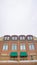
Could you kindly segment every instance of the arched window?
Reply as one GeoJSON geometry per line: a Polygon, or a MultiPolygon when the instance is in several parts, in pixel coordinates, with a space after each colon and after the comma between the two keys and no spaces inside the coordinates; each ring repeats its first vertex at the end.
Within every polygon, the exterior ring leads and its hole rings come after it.
{"type": "Polygon", "coordinates": [[[17,40],[18,39],[17,36],[12,36],[12,40],[17,40]]]}
{"type": "Polygon", "coordinates": [[[6,37],[3,39],[8,40],[9,40],[9,37],[6,37]]]}
{"type": "Polygon", "coordinates": [[[19,36],[19,39],[22,40],[20,41],[25,40],[25,36],[24,35],[20,35],[22,36],[19,36]]]}
{"type": "Polygon", "coordinates": [[[33,40],[33,36],[32,35],[28,35],[27,38],[27,40],[33,40]]]}
{"type": "Polygon", "coordinates": [[[9,35],[5,35],[4,38],[5,41],[10,40],[10,36],[9,35]]]}

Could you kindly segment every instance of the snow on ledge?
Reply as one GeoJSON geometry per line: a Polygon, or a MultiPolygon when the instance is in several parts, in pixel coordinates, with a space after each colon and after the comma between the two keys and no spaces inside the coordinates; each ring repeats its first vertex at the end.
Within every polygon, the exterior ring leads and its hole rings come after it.
{"type": "Polygon", "coordinates": [[[7,63],[5,62],[9,63],[14,62],[12,63],[17,63],[20,62],[18,63],[24,62],[22,63],[27,62],[37,62],[37,60],[30,60],[18,61],[13,61],[7,60],[9,61],[0,61],[0,63],[7,63]]]}
{"type": "Polygon", "coordinates": [[[37,60],[26,60],[24,61],[18,61],[21,62],[37,62],[37,60]]]}

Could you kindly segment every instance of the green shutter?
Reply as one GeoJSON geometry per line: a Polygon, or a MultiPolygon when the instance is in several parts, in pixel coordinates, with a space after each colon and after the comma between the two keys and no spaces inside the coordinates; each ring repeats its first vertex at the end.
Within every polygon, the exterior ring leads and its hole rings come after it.
{"type": "Polygon", "coordinates": [[[16,52],[11,52],[10,55],[11,56],[16,57],[14,56],[18,56],[18,53],[16,52]]]}
{"type": "Polygon", "coordinates": [[[23,57],[23,56],[27,56],[27,52],[20,52],[20,56],[23,57]]]}

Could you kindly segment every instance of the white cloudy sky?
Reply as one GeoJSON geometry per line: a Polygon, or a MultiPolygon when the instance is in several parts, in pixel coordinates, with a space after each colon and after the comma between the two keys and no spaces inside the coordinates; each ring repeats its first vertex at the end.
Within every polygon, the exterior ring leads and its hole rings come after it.
{"type": "Polygon", "coordinates": [[[37,0],[0,0],[0,36],[2,36],[6,34],[9,35],[7,34],[11,35],[16,34],[18,35],[22,34],[26,35],[31,34],[35,36],[37,36],[37,0]]]}

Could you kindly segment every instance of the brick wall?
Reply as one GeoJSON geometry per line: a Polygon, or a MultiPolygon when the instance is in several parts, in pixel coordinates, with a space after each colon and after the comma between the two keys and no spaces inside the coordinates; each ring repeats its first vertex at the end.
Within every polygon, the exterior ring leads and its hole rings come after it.
{"type": "Polygon", "coordinates": [[[0,63],[0,65],[37,65],[37,62],[31,62],[29,63],[0,63]]]}

